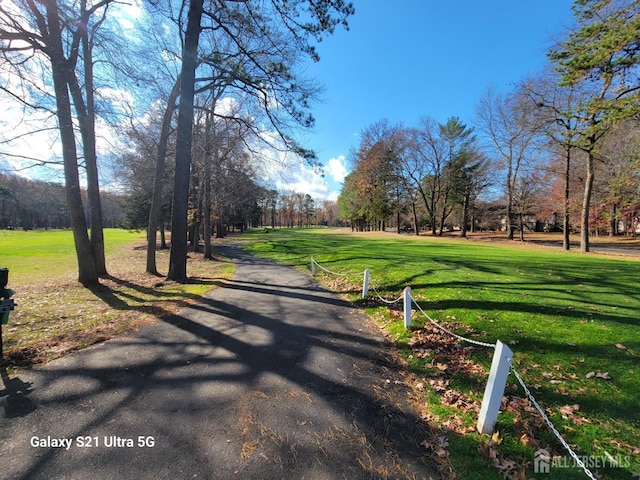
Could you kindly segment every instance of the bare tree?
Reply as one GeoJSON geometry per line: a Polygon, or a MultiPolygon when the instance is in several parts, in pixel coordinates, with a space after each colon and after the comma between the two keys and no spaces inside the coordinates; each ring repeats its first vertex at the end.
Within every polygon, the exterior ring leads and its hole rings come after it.
{"type": "Polygon", "coordinates": [[[607,137],[603,143],[601,154],[605,167],[599,175],[603,184],[604,190],[601,195],[602,206],[608,208],[607,214],[609,235],[613,236],[618,234],[620,230],[627,234],[636,235],[636,230],[638,223],[638,217],[637,213],[640,203],[640,119],[630,119],[620,123],[607,137]]]}
{"type": "Polygon", "coordinates": [[[600,144],[609,131],[622,121],[637,115],[640,110],[640,78],[637,73],[640,62],[640,44],[637,33],[640,8],[636,0],[593,0],[576,2],[573,8],[578,26],[570,33],[565,41],[549,52],[549,57],[561,75],[561,85],[577,86],[584,91],[593,92],[588,99],[581,100],[575,110],[580,117],[580,123],[576,131],[578,138],[577,147],[587,153],[586,175],[581,218],[581,252],[589,252],[589,236],[591,199],[600,144]]]}
{"type": "MultiPolygon", "coordinates": [[[[187,16],[182,55],[181,87],[178,122],[172,229],[172,243],[168,278],[180,281],[186,280],[187,234],[187,214],[191,155],[191,136],[193,120],[193,106],[200,35],[204,30],[220,32],[239,47],[241,56],[234,69],[228,71],[241,90],[259,99],[261,108],[287,147],[306,158],[313,158],[312,153],[299,147],[286,132],[291,124],[283,119],[289,118],[295,125],[311,126],[313,119],[307,112],[309,105],[308,91],[298,89],[292,67],[296,66],[296,54],[305,53],[315,60],[319,59],[311,40],[321,40],[323,34],[332,32],[337,24],[346,24],[346,18],[353,13],[352,5],[341,0],[306,1],[302,0],[271,0],[267,2],[256,2],[248,0],[233,0],[212,3],[205,13],[203,0],[191,0],[187,5],[183,3],[187,16]],[[254,41],[268,48],[250,50],[245,48],[241,33],[255,35],[254,41]],[[308,18],[307,23],[298,22],[301,15],[308,18]]],[[[214,51],[208,56],[215,66],[219,59],[214,51]]]]}
{"type": "MultiPolygon", "coordinates": [[[[35,2],[31,0],[20,0],[14,3],[0,6],[0,38],[6,66],[11,66],[15,77],[25,80],[30,76],[29,69],[43,70],[43,74],[51,76],[54,87],[55,107],[51,109],[57,116],[70,211],[79,266],[79,280],[88,287],[98,282],[97,275],[106,275],[102,212],[99,183],[96,146],[96,89],[94,69],[95,61],[94,52],[97,44],[113,45],[102,36],[98,42],[98,33],[107,19],[107,12],[113,0],[100,0],[94,3],[83,0],[77,3],[60,0],[52,2],[35,2]],[[91,233],[89,237],[80,192],[78,168],[82,165],[86,168],[86,173],[91,233]],[[74,137],[74,124],[79,128],[81,139],[81,153],[74,137]],[[89,261],[95,263],[93,268],[88,266],[89,261]],[[89,238],[89,246],[84,244],[89,238]]],[[[26,98],[23,102],[28,108],[39,109],[48,108],[45,88],[38,84],[43,79],[38,79],[35,84],[32,80],[28,88],[40,92],[36,99],[26,98]]],[[[7,86],[4,90],[15,99],[20,97],[7,86]]]]}
{"type": "Polygon", "coordinates": [[[581,98],[584,99],[588,96],[576,86],[560,86],[558,76],[553,72],[545,72],[538,77],[528,79],[523,82],[522,88],[535,104],[540,111],[539,118],[542,130],[550,140],[553,148],[557,148],[564,153],[564,168],[563,172],[564,184],[563,223],[563,250],[570,250],[570,233],[571,229],[570,212],[570,205],[572,158],[578,145],[580,123],[582,119],[576,110],[581,98]]]}
{"type": "Polygon", "coordinates": [[[440,201],[441,193],[442,177],[446,160],[446,146],[439,134],[438,124],[430,118],[425,117],[420,120],[419,127],[410,130],[409,151],[403,162],[403,173],[410,179],[422,198],[425,208],[430,219],[430,226],[432,235],[436,235],[437,229],[437,206],[440,201]]]}
{"type": "Polygon", "coordinates": [[[482,97],[477,108],[477,124],[480,130],[485,133],[491,149],[502,166],[504,173],[504,181],[506,197],[506,221],[507,235],[510,240],[514,239],[513,210],[516,187],[527,162],[531,161],[535,145],[535,141],[540,129],[536,115],[534,103],[518,89],[506,95],[498,93],[490,88],[482,97]]]}
{"type": "Polygon", "coordinates": [[[64,166],[66,193],[78,264],[78,280],[87,287],[98,283],[98,275],[94,253],[89,239],[82,201],[78,168],[78,162],[71,97],[69,91],[69,83],[75,74],[74,53],[65,52],[64,40],[67,36],[65,31],[68,27],[66,20],[61,19],[58,2],[47,2],[39,5],[30,0],[14,3],[17,9],[11,9],[10,6],[0,5],[0,38],[5,58],[11,61],[13,65],[19,68],[26,66],[30,58],[45,56],[48,60],[52,78],[55,98],[55,110],[58,121],[64,166]]]}

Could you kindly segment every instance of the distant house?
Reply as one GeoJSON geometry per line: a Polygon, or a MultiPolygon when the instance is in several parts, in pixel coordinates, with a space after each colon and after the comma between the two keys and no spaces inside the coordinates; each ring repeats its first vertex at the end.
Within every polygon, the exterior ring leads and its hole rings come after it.
{"type": "MultiPolygon", "coordinates": [[[[531,213],[523,214],[523,223],[525,231],[536,232],[543,231],[545,226],[545,222],[539,220],[535,214],[531,213]]],[[[514,215],[512,220],[511,225],[515,230],[519,230],[520,226],[520,220],[518,216],[514,215]]],[[[507,228],[507,219],[505,215],[501,219],[501,230],[506,232],[507,228]]]]}

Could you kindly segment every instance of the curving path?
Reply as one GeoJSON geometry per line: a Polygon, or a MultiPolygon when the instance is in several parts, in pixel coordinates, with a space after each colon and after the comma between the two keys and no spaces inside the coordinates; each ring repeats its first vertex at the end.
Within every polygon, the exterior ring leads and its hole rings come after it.
{"type": "Polygon", "coordinates": [[[23,479],[304,479],[432,478],[434,463],[420,444],[430,434],[407,404],[407,392],[390,359],[388,346],[378,330],[362,313],[300,272],[249,256],[234,246],[226,245],[223,252],[237,262],[237,272],[230,281],[178,315],[140,330],[133,336],[122,336],[9,379],[4,373],[0,394],[0,478],[23,479]]]}

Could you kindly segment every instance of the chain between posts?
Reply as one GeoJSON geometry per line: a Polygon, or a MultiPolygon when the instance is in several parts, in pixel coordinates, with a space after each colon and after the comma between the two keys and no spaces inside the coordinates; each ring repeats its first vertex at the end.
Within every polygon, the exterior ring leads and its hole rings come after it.
{"type": "Polygon", "coordinates": [[[441,330],[448,334],[465,342],[484,347],[489,348],[495,349],[496,345],[467,338],[457,334],[447,329],[439,324],[428,315],[420,306],[412,296],[411,298],[412,302],[423,315],[434,325],[441,330]]]}
{"type": "MultiPolygon", "coordinates": [[[[510,357],[508,363],[510,371],[512,372],[523,389],[527,397],[532,403],[551,431],[574,460],[576,465],[582,468],[585,474],[592,480],[597,480],[596,478],[565,440],[533,396],[514,366],[510,357]]],[[[429,322],[442,331],[460,340],[471,344],[488,348],[496,349],[497,344],[493,344],[470,339],[457,334],[449,330],[438,323],[427,314],[412,296],[409,289],[408,297],[410,298],[409,302],[413,304],[424,316],[429,322]]],[[[371,289],[373,290],[380,301],[390,305],[397,303],[404,298],[404,293],[398,299],[391,301],[384,299],[375,288],[372,284],[371,289]]],[[[312,257],[311,259],[312,265],[316,265],[326,272],[334,275],[343,276],[350,276],[361,275],[360,273],[350,274],[343,274],[331,271],[318,264],[312,257]]]]}
{"type": "Polygon", "coordinates": [[[584,463],[571,448],[556,428],[533,396],[514,366],[511,360],[509,361],[510,369],[524,390],[528,398],[532,403],[548,427],[557,438],[566,450],[567,450],[578,466],[582,468],[586,475],[593,480],[597,480],[593,473],[588,469],[584,463]]]}
{"type": "Polygon", "coordinates": [[[403,295],[402,295],[396,299],[391,301],[384,299],[379,293],[373,285],[371,285],[371,287],[374,292],[380,301],[381,301],[389,305],[392,305],[397,303],[403,299],[403,295]]]}
{"type": "Polygon", "coordinates": [[[328,273],[333,275],[346,277],[363,275],[359,272],[357,273],[344,273],[334,272],[325,268],[316,261],[311,256],[311,262],[322,270],[328,273]]]}

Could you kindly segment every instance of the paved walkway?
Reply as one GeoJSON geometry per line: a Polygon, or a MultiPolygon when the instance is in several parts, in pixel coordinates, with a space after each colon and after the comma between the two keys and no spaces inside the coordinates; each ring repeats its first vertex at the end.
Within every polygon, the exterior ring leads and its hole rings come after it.
{"type": "Polygon", "coordinates": [[[229,245],[224,253],[237,261],[237,272],[224,288],[215,289],[199,303],[162,322],[141,329],[136,335],[119,337],[9,379],[4,373],[0,394],[0,478],[29,479],[304,479],[433,478],[432,462],[420,442],[430,434],[407,405],[407,393],[387,354],[389,348],[375,326],[358,310],[297,271],[252,257],[229,245]]]}

